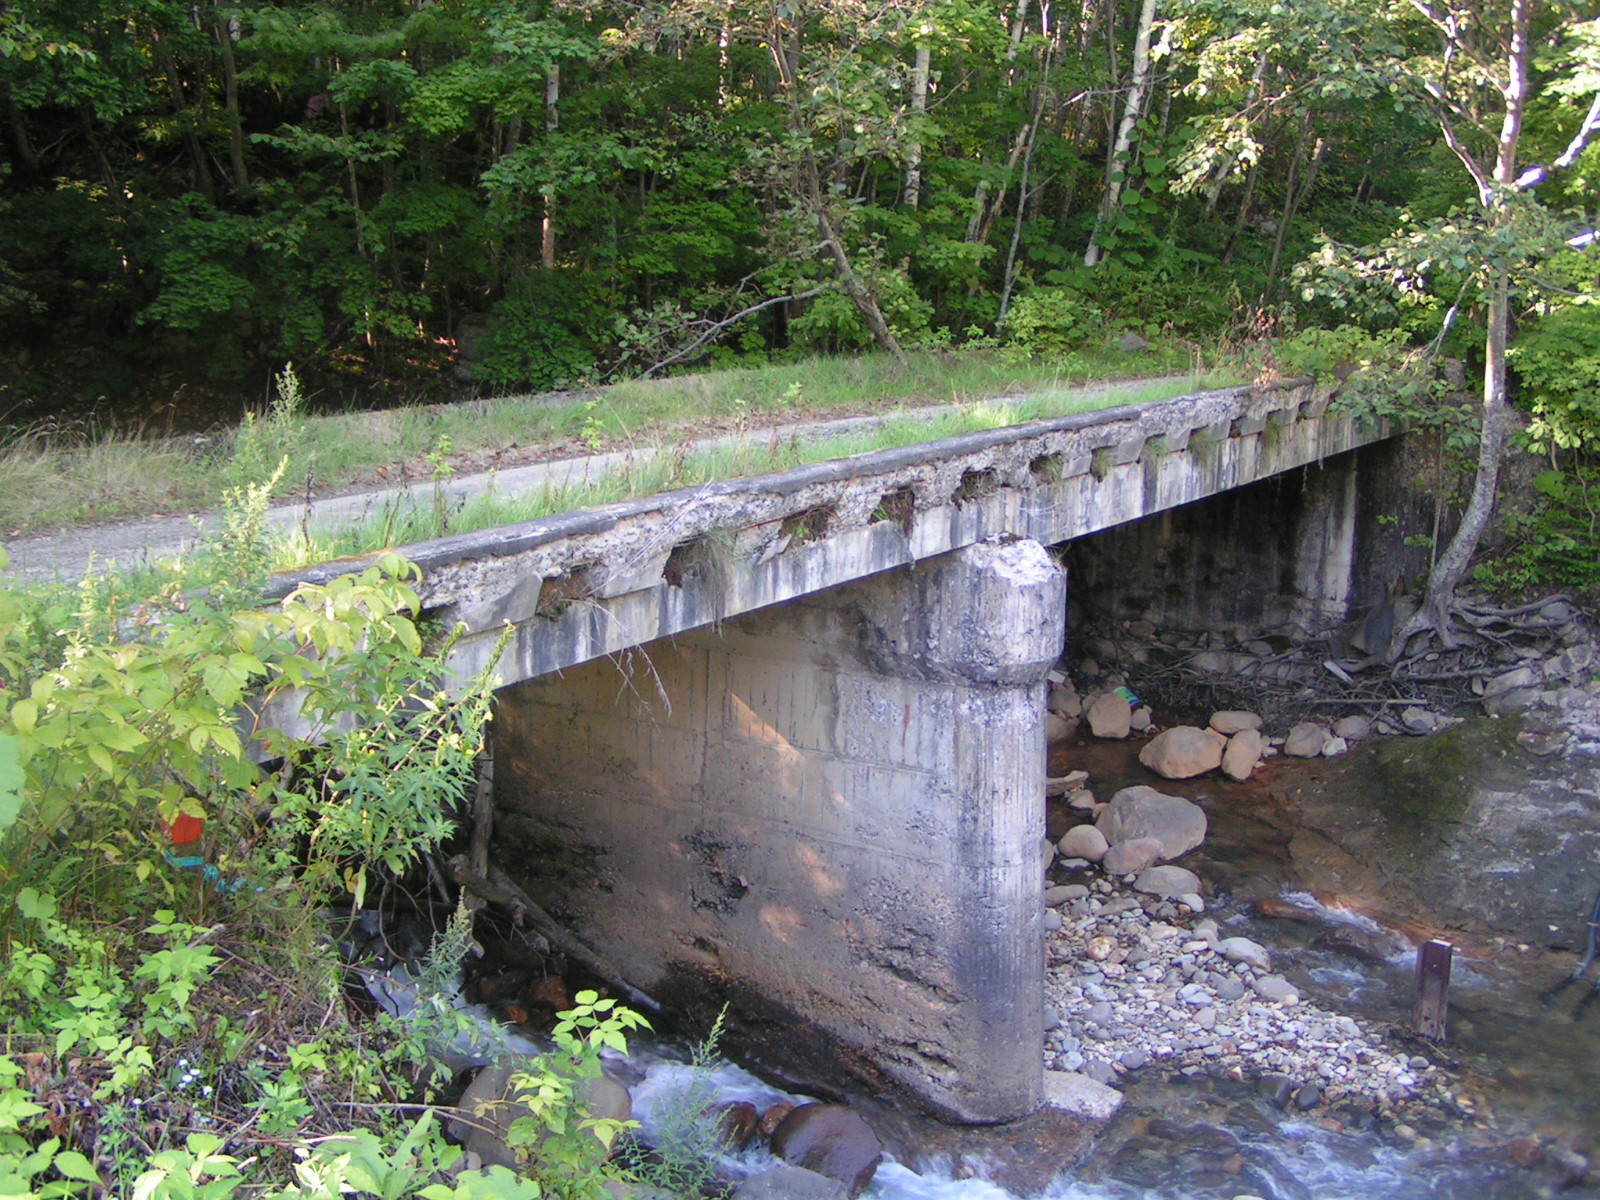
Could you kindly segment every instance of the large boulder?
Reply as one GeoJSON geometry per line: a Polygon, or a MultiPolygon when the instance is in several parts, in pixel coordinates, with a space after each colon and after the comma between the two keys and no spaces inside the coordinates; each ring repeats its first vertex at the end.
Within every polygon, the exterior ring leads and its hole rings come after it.
{"type": "Polygon", "coordinates": [[[1136,838],[1151,837],[1162,843],[1162,859],[1173,860],[1200,845],[1206,836],[1207,822],[1204,812],[1190,801],[1161,793],[1148,786],[1139,785],[1118,791],[1096,820],[1096,825],[1111,846],[1136,838]]]}
{"type": "Polygon", "coordinates": [[[1102,1122],[1110,1119],[1125,1102],[1121,1092],[1080,1073],[1046,1069],[1044,1073],[1044,1096],[1046,1105],[1092,1121],[1102,1122]]]}
{"type": "Polygon", "coordinates": [[[1257,729],[1246,729],[1230,737],[1222,758],[1222,771],[1227,777],[1239,781],[1248,779],[1261,759],[1266,744],[1262,734],[1257,729]]]}
{"type": "Polygon", "coordinates": [[[1098,696],[1090,706],[1086,715],[1092,735],[1104,739],[1126,739],[1131,731],[1132,710],[1126,699],[1115,691],[1098,696]]]}
{"type": "Polygon", "coordinates": [[[1182,867],[1168,864],[1150,867],[1140,872],[1133,885],[1134,890],[1164,898],[1174,899],[1190,894],[1197,894],[1202,884],[1195,874],[1182,867]]]}
{"type": "Polygon", "coordinates": [[[1142,748],[1139,755],[1140,762],[1156,773],[1170,779],[1184,779],[1200,775],[1220,767],[1228,739],[1213,730],[1187,726],[1178,726],[1163,731],[1142,748]]]}
{"type": "Polygon", "coordinates": [[[771,1151],[785,1162],[842,1182],[852,1200],[868,1186],[883,1156],[881,1143],[866,1121],[849,1106],[830,1104],[808,1104],[795,1108],[772,1132],[771,1151]]]}
{"type": "Polygon", "coordinates": [[[1101,867],[1108,875],[1123,875],[1141,871],[1159,861],[1163,853],[1163,843],[1156,838],[1140,837],[1121,841],[1109,847],[1100,860],[1101,867]]]}

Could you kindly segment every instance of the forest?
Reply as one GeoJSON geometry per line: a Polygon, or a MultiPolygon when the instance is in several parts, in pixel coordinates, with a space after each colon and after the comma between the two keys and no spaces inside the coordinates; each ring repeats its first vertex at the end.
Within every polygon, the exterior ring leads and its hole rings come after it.
{"type": "Polygon", "coordinates": [[[322,395],[358,402],[546,389],[666,371],[852,350],[1015,346],[1052,355],[1122,331],[1215,347],[1265,346],[1269,368],[1337,372],[1405,368],[1424,407],[1444,389],[1439,364],[1486,378],[1482,415],[1431,418],[1499,460],[1515,403],[1533,417],[1529,445],[1551,457],[1544,488],[1594,528],[1582,457],[1600,427],[1600,322],[1592,229],[1600,36],[1593,6],[1554,0],[722,0],[346,0],[179,3],[169,0],[13,0],[0,9],[0,78],[7,129],[0,171],[0,414],[17,423],[87,400],[112,423],[139,424],[119,403],[153,386],[259,397],[270,374],[292,360],[322,395]]]}

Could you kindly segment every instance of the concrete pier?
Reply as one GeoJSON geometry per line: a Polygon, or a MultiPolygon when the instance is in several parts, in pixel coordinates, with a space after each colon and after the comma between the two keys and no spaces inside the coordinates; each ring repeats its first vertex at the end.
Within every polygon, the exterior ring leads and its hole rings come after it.
{"type": "Polygon", "coordinates": [[[622,965],[639,985],[702,1006],[735,996],[731,1031],[774,1070],[799,1081],[899,1091],[948,1119],[985,1123],[1023,1116],[1038,1104],[1042,1084],[1043,677],[1062,651],[1066,579],[1048,552],[1033,540],[995,539],[631,652],[503,691],[496,720],[498,856],[531,892],[622,965]]]}

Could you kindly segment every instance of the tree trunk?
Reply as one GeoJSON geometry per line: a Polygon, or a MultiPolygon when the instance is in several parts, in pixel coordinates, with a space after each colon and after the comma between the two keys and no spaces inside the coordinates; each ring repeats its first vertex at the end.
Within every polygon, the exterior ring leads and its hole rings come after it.
{"type": "Polygon", "coordinates": [[[1033,119],[1028,129],[1027,148],[1023,157],[1016,216],[1002,279],[1002,287],[996,319],[996,328],[1004,328],[1017,271],[1016,261],[1030,197],[1028,186],[1039,126],[1042,119],[1049,82],[1051,55],[1047,53],[1040,85],[1036,92],[1033,119]]]}
{"type": "Polygon", "coordinates": [[[1142,0],[1127,98],[1108,160],[1107,187],[1103,204],[1084,256],[1084,266],[1093,268],[1104,258],[1104,252],[1100,242],[1105,227],[1117,214],[1126,177],[1133,130],[1141,114],[1149,83],[1150,39],[1155,17],[1155,0],[1142,0]]]}
{"type": "Polygon", "coordinates": [[[13,148],[18,160],[29,173],[35,172],[39,165],[37,154],[32,145],[22,112],[9,88],[7,94],[7,115],[13,148]]]}
{"type": "MultiPolygon", "coordinates": [[[[555,251],[554,194],[552,189],[547,189],[542,197],[543,209],[541,224],[541,265],[546,270],[553,270],[555,266],[555,251]]],[[[547,134],[553,135],[559,126],[560,74],[559,64],[552,62],[547,75],[545,95],[546,120],[545,125],[547,134]]]]}
{"type": "Polygon", "coordinates": [[[204,149],[195,131],[193,117],[185,97],[180,77],[160,28],[151,27],[151,40],[157,63],[161,70],[182,132],[181,136],[190,162],[193,186],[210,203],[215,203],[216,197],[215,185],[207,163],[204,149]]]}
{"type": "MultiPolygon", "coordinates": [[[[1390,662],[1400,657],[1411,634],[1431,625],[1448,649],[1456,646],[1449,615],[1456,590],[1490,522],[1498,487],[1498,475],[1513,419],[1507,396],[1507,347],[1510,323],[1510,283],[1506,266],[1494,266],[1489,289],[1479,455],[1473,489],[1458,529],[1428,576],[1422,609],[1394,633],[1387,652],[1390,662]]],[[[1494,188],[1485,188],[1480,193],[1494,225],[1506,221],[1506,203],[1517,182],[1517,149],[1530,90],[1530,27],[1535,0],[1513,0],[1504,98],[1505,105],[1493,171],[1494,188]]],[[[1461,144],[1454,129],[1445,128],[1446,138],[1454,145],[1461,144]]]]}
{"type": "Polygon", "coordinates": [[[1267,288],[1269,292],[1275,292],[1284,251],[1290,227],[1302,199],[1314,184],[1326,147],[1326,140],[1320,137],[1316,140],[1310,160],[1302,170],[1300,164],[1304,134],[1292,165],[1283,214],[1276,235],[1268,273],[1267,288]]]}
{"type": "Polygon", "coordinates": [[[250,195],[252,189],[244,154],[243,120],[239,102],[237,65],[233,51],[233,41],[237,34],[237,16],[227,16],[219,12],[213,24],[214,33],[219,47],[223,71],[225,108],[229,130],[229,158],[234,190],[242,195],[250,195]]]}
{"type": "Polygon", "coordinates": [[[907,361],[905,354],[885,319],[872,291],[855,272],[847,250],[829,214],[814,156],[807,151],[803,167],[808,201],[816,220],[822,244],[832,257],[840,283],[864,320],[877,345],[903,366],[907,361]]]}
{"type": "MultiPolygon", "coordinates": [[[[975,190],[972,213],[967,230],[967,242],[978,243],[986,240],[991,222],[988,216],[988,181],[980,179],[975,190]]],[[[1012,18],[1009,41],[1005,55],[1006,73],[1002,94],[1011,87],[1012,81],[1011,67],[1018,53],[1022,35],[1026,25],[1027,15],[1030,0],[1016,0],[1012,18]]],[[[1013,150],[1008,170],[1014,167],[1021,150],[1021,144],[1026,132],[1025,128],[1018,135],[1013,150]]]]}
{"type": "MultiPolygon", "coordinates": [[[[908,148],[906,181],[902,203],[912,209],[918,208],[920,200],[921,168],[923,149],[921,138],[921,122],[926,112],[930,69],[931,48],[925,39],[917,44],[912,76],[911,110],[913,135],[908,148]]],[[[925,26],[922,32],[925,38],[931,31],[925,26]]]]}

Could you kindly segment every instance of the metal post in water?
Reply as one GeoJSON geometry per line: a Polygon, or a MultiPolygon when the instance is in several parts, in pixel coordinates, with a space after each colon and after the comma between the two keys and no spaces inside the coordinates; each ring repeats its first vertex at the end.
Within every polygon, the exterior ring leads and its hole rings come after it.
{"type": "Polygon", "coordinates": [[[1434,938],[1418,948],[1416,971],[1416,994],[1413,1011],[1413,1028],[1421,1036],[1437,1043],[1446,1040],[1446,1021],[1448,1002],[1448,994],[1453,947],[1451,943],[1434,938]]]}

